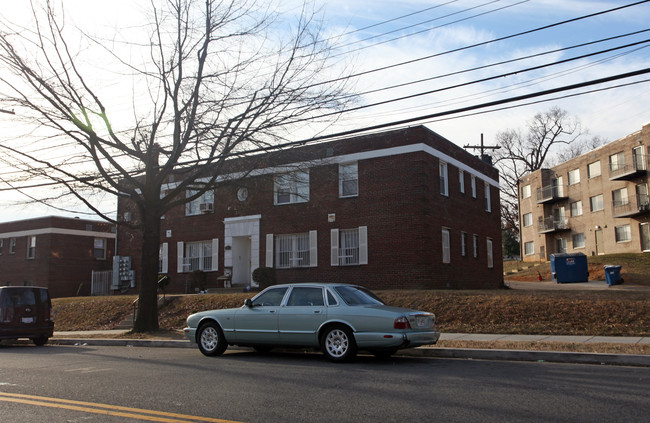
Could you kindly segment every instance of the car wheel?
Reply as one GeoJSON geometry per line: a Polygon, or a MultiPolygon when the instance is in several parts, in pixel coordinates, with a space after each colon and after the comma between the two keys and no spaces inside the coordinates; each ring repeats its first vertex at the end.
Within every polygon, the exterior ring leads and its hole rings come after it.
{"type": "Polygon", "coordinates": [[[218,356],[223,354],[227,347],[227,342],[219,325],[213,322],[208,322],[200,327],[197,338],[199,348],[202,353],[207,356],[218,356]]]}
{"type": "Polygon", "coordinates": [[[356,344],[353,336],[351,330],[347,327],[341,325],[337,325],[329,328],[323,333],[321,341],[321,348],[326,357],[332,361],[337,362],[342,362],[351,360],[356,356],[357,350],[356,344]]]}
{"type": "Polygon", "coordinates": [[[32,338],[32,342],[37,346],[42,346],[46,344],[48,340],[48,338],[44,336],[40,336],[42,337],[32,338]]]}
{"type": "Polygon", "coordinates": [[[391,349],[389,350],[378,350],[372,351],[373,354],[376,358],[381,359],[387,359],[397,352],[397,349],[391,349]]]}

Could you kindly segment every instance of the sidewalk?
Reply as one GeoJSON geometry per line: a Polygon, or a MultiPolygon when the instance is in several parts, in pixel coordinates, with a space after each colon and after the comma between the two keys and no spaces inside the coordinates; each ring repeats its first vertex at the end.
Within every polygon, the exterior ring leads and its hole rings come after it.
{"type": "MultiPolygon", "coordinates": [[[[609,354],[595,353],[515,350],[445,348],[436,347],[420,347],[409,349],[401,350],[395,355],[418,357],[449,358],[475,360],[494,360],[517,361],[552,362],[587,364],[616,365],[650,367],[650,355],[609,354]]],[[[76,331],[70,332],[56,331],[50,341],[52,345],[153,347],[176,348],[197,348],[195,344],[183,339],[165,339],[161,338],[141,339],[117,338],[128,331],[122,330],[108,330],[106,331],[76,331]]],[[[650,344],[650,337],[624,337],[525,335],[483,334],[442,333],[440,340],[474,341],[479,342],[507,341],[514,342],[547,342],[580,343],[643,344],[650,344]]]]}

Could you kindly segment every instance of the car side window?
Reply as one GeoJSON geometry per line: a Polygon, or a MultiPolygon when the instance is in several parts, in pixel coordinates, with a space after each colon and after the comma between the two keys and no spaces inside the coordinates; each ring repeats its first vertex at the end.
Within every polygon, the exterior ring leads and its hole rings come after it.
{"type": "Polygon", "coordinates": [[[327,301],[329,306],[334,306],[338,305],[338,302],[334,296],[331,292],[332,291],[327,290],[327,301]]]}
{"type": "Polygon", "coordinates": [[[286,306],[324,306],[324,302],[322,290],[321,288],[311,287],[294,287],[291,293],[288,301],[286,306]]]}
{"type": "Polygon", "coordinates": [[[276,288],[268,290],[257,297],[252,301],[252,306],[279,306],[282,302],[282,300],[288,288],[276,288]]]}

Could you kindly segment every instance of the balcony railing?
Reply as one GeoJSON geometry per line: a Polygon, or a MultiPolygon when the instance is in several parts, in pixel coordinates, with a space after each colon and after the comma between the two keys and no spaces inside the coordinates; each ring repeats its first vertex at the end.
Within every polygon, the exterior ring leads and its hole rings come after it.
{"type": "Polygon", "coordinates": [[[638,195],[636,198],[632,197],[622,200],[617,200],[612,202],[613,217],[629,217],[649,213],[650,211],[650,204],[648,195],[638,195]]]}
{"type": "Polygon", "coordinates": [[[537,203],[545,203],[557,201],[562,200],[568,198],[566,194],[567,190],[567,187],[563,185],[551,185],[536,189],[538,190],[536,192],[537,198],[537,203]]]}
{"type": "Polygon", "coordinates": [[[543,233],[556,232],[561,231],[570,230],[568,219],[550,216],[549,218],[539,219],[538,224],[538,233],[543,233]]]}
{"type": "Polygon", "coordinates": [[[635,155],[630,161],[624,160],[620,163],[610,163],[610,171],[609,180],[622,180],[634,178],[646,172],[648,167],[648,162],[647,157],[644,153],[639,155],[635,155]]]}

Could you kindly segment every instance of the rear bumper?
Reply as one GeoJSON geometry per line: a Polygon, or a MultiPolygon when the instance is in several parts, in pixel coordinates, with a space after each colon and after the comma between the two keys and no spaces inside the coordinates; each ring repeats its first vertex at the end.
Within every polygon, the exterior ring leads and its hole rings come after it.
{"type": "Polygon", "coordinates": [[[52,325],[36,327],[22,327],[0,328],[0,339],[13,339],[26,338],[33,339],[31,338],[45,337],[50,338],[53,336],[54,326],[52,323],[52,325]]]}
{"type": "Polygon", "coordinates": [[[437,343],[441,333],[434,331],[429,331],[425,332],[419,331],[407,331],[398,333],[358,332],[354,334],[356,343],[359,348],[380,348],[407,348],[416,347],[424,345],[431,345],[437,343]]]}

